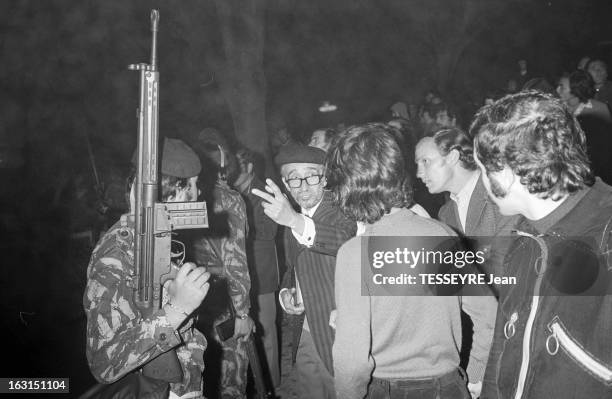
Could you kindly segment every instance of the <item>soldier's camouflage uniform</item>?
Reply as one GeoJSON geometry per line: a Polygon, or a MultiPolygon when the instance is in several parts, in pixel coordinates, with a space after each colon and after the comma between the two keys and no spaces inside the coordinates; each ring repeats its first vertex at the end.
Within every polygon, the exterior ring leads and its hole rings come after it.
{"type": "MultiPolygon", "coordinates": [[[[239,193],[231,189],[224,182],[219,182],[214,186],[212,210],[209,214],[210,220],[210,227],[194,243],[194,255],[197,263],[218,268],[226,284],[218,286],[213,283],[207,298],[204,303],[204,313],[199,316],[203,320],[212,315],[215,325],[229,319],[228,301],[223,301],[221,297],[229,295],[236,312],[241,314],[248,313],[250,308],[249,294],[250,284],[245,246],[246,242],[247,219],[245,203],[239,193]],[[220,287],[229,292],[220,292],[220,287]],[[221,305],[223,309],[219,311],[221,305]]],[[[222,398],[245,398],[248,361],[245,342],[231,338],[222,343],[212,328],[209,333],[221,344],[222,350],[220,392],[222,398]]]]}
{"type": "Polygon", "coordinates": [[[202,374],[204,367],[203,355],[207,345],[204,335],[192,326],[194,321],[190,320],[177,332],[167,321],[163,308],[149,317],[144,317],[134,303],[133,296],[134,290],[130,285],[133,279],[133,251],[134,223],[125,214],[100,240],[93,252],[87,271],[87,285],[83,300],[85,310],[87,317],[87,336],[86,353],[90,369],[93,375],[99,382],[106,383],[114,382],[128,373],[141,367],[154,357],[175,347],[184,373],[183,382],[170,384],[171,391],[180,396],[189,392],[198,392],[200,396],[189,396],[195,398],[203,398],[202,389],[202,374]]]}

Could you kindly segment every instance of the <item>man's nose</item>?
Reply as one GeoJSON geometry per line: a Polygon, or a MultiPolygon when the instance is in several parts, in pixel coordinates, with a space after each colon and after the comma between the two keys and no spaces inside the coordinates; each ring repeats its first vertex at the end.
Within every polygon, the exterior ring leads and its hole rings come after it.
{"type": "Polygon", "coordinates": [[[416,174],[417,178],[418,178],[422,180],[423,178],[423,174],[422,167],[419,165],[417,168],[417,172],[416,174]]]}
{"type": "Polygon", "coordinates": [[[310,188],[305,180],[301,182],[301,186],[298,188],[299,192],[303,192],[308,190],[310,188]]]}

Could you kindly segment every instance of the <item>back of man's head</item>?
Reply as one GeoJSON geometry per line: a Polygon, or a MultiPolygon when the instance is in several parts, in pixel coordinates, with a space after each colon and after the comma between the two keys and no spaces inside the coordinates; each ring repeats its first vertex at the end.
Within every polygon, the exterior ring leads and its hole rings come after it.
{"type": "Polygon", "coordinates": [[[255,152],[245,147],[240,147],[236,152],[236,157],[239,164],[239,168],[242,172],[243,166],[246,167],[250,164],[252,165],[250,174],[251,173],[261,178],[264,174],[265,170],[265,162],[261,154],[255,152]]]}
{"type": "Polygon", "coordinates": [[[593,79],[589,73],[581,70],[577,70],[568,75],[568,77],[570,88],[570,92],[578,98],[580,102],[586,103],[590,99],[594,97],[596,93],[595,86],[593,79]]]}
{"type": "Polygon", "coordinates": [[[506,96],[490,105],[483,107],[476,115],[470,127],[470,134],[475,138],[474,142],[475,154],[484,167],[487,174],[500,171],[507,167],[517,176],[530,193],[544,199],[549,198],[556,199],[595,183],[586,152],[586,140],[583,132],[575,119],[559,100],[550,95],[535,91],[528,91],[506,96]]]}
{"type": "Polygon", "coordinates": [[[449,154],[452,150],[456,150],[459,154],[460,165],[465,169],[470,170],[476,170],[477,166],[474,160],[473,153],[473,140],[469,135],[460,129],[455,127],[451,128],[447,128],[437,131],[432,137],[441,154],[445,155],[449,154]]]}
{"type": "Polygon", "coordinates": [[[335,146],[331,149],[327,159],[327,171],[328,181],[339,205],[345,214],[354,220],[373,224],[394,207],[400,208],[412,205],[412,188],[407,166],[401,146],[397,139],[402,135],[393,127],[380,123],[370,123],[362,125],[349,127],[339,135],[335,146]]]}

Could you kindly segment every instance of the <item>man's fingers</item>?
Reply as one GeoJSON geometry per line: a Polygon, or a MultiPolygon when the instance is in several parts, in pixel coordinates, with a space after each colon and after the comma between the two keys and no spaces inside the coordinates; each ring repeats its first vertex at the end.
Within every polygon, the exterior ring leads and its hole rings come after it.
{"type": "Polygon", "coordinates": [[[194,282],[203,275],[206,271],[207,270],[203,267],[198,267],[194,269],[186,276],[186,280],[193,282],[194,282]]]}
{"type": "Polygon", "coordinates": [[[269,209],[264,209],[264,214],[268,216],[270,219],[274,220],[276,216],[276,212],[273,211],[269,209]]]}
{"type": "Polygon", "coordinates": [[[336,309],[335,309],[330,312],[329,323],[328,323],[331,328],[336,329],[337,311],[336,309]]]}
{"type": "MultiPolygon", "coordinates": [[[[274,204],[264,203],[262,203],[262,206],[264,210],[264,212],[268,211],[271,215],[278,215],[279,211],[279,209],[278,205],[274,204]]],[[[273,219],[275,218],[273,217],[272,217],[273,219]]]]}
{"type": "Polygon", "coordinates": [[[282,192],[278,186],[270,179],[266,179],[266,182],[267,184],[271,189],[275,197],[275,198],[281,196],[282,198],[282,192]]]}
{"type": "Polygon", "coordinates": [[[177,273],[176,279],[184,279],[192,270],[196,268],[196,265],[190,262],[184,264],[183,265],[179,270],[177,273]]]}
{"type": "Polygon", "coordinates": [[[289,314],[294,315],[298,315],[302,313],[305,309],[303,305],[296,306],[292,304],[285,303],[285,311],[289,314]]]}
{"type": "Polygon", "coordinates": [[[305,309],[303,305],[298,305],[300,306],[292,306],[291,308],[291,312],[288,313],[295,315],[298,315],[303,313],[305,309]]]}
{"type": "Polygon", "coordinates": [[[273,196],[258,189],[252,189],[251,192],[255,195],[270,203],[274,201],[275,199],[273,196]]]}
{"type": "Polygon", "coordinates": [[[207,283],[210,277],[210,272],[204,272],[194,280],[194,283],[202,286],[206,283],[207,283]]]}
{"type": "Polygon", "coordinates": [[[210,283],[206,282],[202,287],[200,287],[201,292],[206,296],[208,292],[210,287],[210,283]]]}

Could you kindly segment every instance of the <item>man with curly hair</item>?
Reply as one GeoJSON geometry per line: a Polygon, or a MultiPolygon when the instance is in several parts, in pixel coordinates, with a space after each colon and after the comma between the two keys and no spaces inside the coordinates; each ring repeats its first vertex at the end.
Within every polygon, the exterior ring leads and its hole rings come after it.
{"type": "Polygon", "coordinates": [[[474,137],[475,159],[482,173],[484,184],[491,198],[505,215],[523,215],[516,227],[516,238],[505,258],[504,264],[508,274],[516,277],[517,284],[502,286],[493,345],[487,366],[481,398],[536,398],[540,399],[599,398],[612,397],[612,304],[610,271],[612,267],[612,188],[593,176],[587,155],[585,135],[571,114],[558,99],[543,93],[532,91],[507,96],[480,110],[471,125],[470,132],[474,137]]]}

